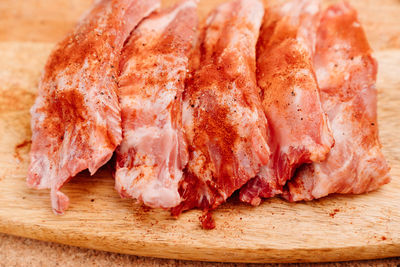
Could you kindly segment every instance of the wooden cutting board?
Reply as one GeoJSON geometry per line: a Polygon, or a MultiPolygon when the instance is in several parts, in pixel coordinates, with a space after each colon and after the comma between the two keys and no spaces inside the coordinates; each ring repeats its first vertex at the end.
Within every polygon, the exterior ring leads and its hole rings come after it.
{"type": "MultiPolygon", "coordinates": [[[[27,0],[23,1],[1,0],[0,6],[0,232],[38,239],[109,251],[156,257],[214,261],[249,262],[282,262],[335,261],[400,256],[400,2],[396,0],[372,1],[351,1],[357,8],[379,63],[378,87],[379,93],[379,125],[384,154],[391,163],[393,181],[376,192],[357,196],[334,196],[306,203],[288,203],[279,199],[268,199],[260,207],[250,207],[234,199],[219,208],[214,214],[217,225],[216,230],[206,231],[201,229],[198,222],[199,211],[186,212],[177,220],[170,217],[167,211],[146,209],[129,200],[121,200],[113,188],[114,184],[109,167],[105,167],[91,178],[86,171],[74,179],[62,189],[70,197],[71,205],[65,216],[55,216],[51,211],[48,190],[38,191],[27,188],[25,184],[31,135],[29,109],[35,98],[38,80],[45,61],[55,41],[59,40],[73,25],[81,14],[90,4],[92,0],[27,0]]],[[[221,0],[201,0],[199,13],[202,17],[221,0]]]]}

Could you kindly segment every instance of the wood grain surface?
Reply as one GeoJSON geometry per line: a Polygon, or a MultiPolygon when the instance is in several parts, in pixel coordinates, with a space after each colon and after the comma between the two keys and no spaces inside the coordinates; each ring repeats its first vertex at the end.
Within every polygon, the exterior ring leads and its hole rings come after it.
{"type": "MultiPolygon", "coordinates": [[[[199,211],[191,211],[183,214],[178,220],[172,219],[167,211],[146,209],[128,200],[122,200],[114,190],[110,169],[107,165],[91,178],[85,171],[62,189],[70,197],[71,205],[65,216],[55,216],[51,211],[48,190],[38,191],[26,188],[25,179],[29,162],[28,154],[31,135],[29,109],[35,99],[39,77],[47,57],[53,46],[74,24],[91,2],[87,0],[27,0],[23,1],[1,0],[0,5],[0,126],[2,133],[0,140],[0,232],[38,239],[109,251],[138,255],[181,259],[240,262],[289,262],[328,261],[381,258],[400,255],[400,15],[400,2],[396,0],[372,1],[351,1],[357,8],[379,63],[378,85],[379,95],[379,124],[384,153],[391,164],[393,181],[376,192],[357,196],[333,196],[307,203],[288,203],[279,199],[269,199],[257,208],[240,203],[234,198],[215,212],[217,228],[211,231],[201,230],[198,221],[199,211]]],[[[214,6],[223,0],[201,0],[199,14],[203,16],[214,6]]],[[[164,3],[176,2],[171,0],[164,3]]]]}
{"type": "Polygon", "coordinates": [[[104,266],[123,267],[134,267],[138,266],[143,267],[207,267],[351,267],[368,267],[372,266],[387,267],[395,267],[400,265],[400,258],[390,258],[369,260],[323,263],[282,263],[278,264],[274,263],[269,264],[263,263],[224,263],[197,261],[193,261],[170,259],[164,259],[123,254],[76,247],[72,246],[24,238],[0,233],[0,267],[7,267],[11,266],[48,267],[58,266],[69,267],[100,267],[104,266]]]}

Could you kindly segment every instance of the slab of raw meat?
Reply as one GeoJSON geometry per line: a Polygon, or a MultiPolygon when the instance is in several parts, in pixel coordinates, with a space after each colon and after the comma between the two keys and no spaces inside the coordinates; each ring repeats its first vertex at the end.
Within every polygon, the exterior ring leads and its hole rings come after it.
{"type": "Polygon", "coordinates": [[[182,176],[182,171],[187,162],[188,154],[181,118],[182,112],[182,95],[185,85],[185,80],[188,70],[189,55],[191,51],[197,26],[197,2],[193,0],[186,0],[174,7],[157,14],[152,15],[141,23],[131,36],[123,51],[121,63],[121,74],[119,80],[119,95],[122,114],[123,141],[117,151],[117,160],[115,177],[116,183],[116,188],[122,197],[138,199],[148,206],[153,207],[171,208],[179,204],[181,200],[178,190],[178,186],[182,176]]]}
{"type": "MultiPolygon", "coordinates": [[[[262,3],[257,0],[236,0],[221,5],[209,15],[202,42],[199,68],[189,82],[184,94],[183,113],[183,122],[188,140],[190,158],[185,175],[180,187],[180,191],[183,202],[171,211],[174,216],[185,210],[196,207],[206,210],[214,209],[258,172],[260,167],[268,162],[269,150],[267,142],[267,121],[263,113],[259,96],[259,89],[256,84],[255,73],[255,47],[264,11],[262,3]]],[[[204,216],[203,227],[208,228],[215,227],[210,216],[204,216]]]]}
{"type": "Polygon", "coordinates": [[[159,0],[100,0],[92,8],[82,19],[71,34],[58,44],[48,59],[39,87],[39,94],[34,105],[31,110],[32,120],[32,133],[31,162],[27,182],[29,186],[39,189],[46,188],[51,188],[51,199],[53,211],[58,214],[62,214],[69,204],[69,200],[67,196],[59,191],[63,184],[79,172],[88,168],[92,174],[110,159],[116,147],[121,142],[121,117],[116,88],[116,76],[120,53],[124,43],[132,30],[142,19],[160,6],[159,0]]]}
{"type": "Polygon", "coordinates": [[[281,0],[268,2],[264,21],[257,46],[257,80],[261,90],[261,97],[263,106],[269,125],[269,146],[271,150],[271,158],[267,165],[263,166],[258,175],[247,183],[240,191],[240,200],[258,206],[262,197],[266,198],[282,193],[283,186],[292,176],[295,169],[301,164],[324,160],[334,142],[326,116],[322,109],[320,100],[319,91],[312,63],[320,11],[320,4],[318,0],[294,0],[286,1],[281,0]]]}
{"type": "Polygon", "coordinates": [[[356,11],[347,4],[343,3],[332,6],[324,12],[318,32],[316,52],[314,61],[317,77],[321,90],[321,99],[323,106],[329,117],[335,140],[335,145],[324,162],[306,165],[299,170],[293,180],[288,183],[285,197],[291,201],[309,200],[322,197],[332,193],[352,193],[357,194],[374,190],[390,181],[389,168],[381,151],[381,145],[378,138],[377,111],[377,91],[375,85],[377,70],[377,63],[371,55],[371,50],[357,17],[356,11]]]}

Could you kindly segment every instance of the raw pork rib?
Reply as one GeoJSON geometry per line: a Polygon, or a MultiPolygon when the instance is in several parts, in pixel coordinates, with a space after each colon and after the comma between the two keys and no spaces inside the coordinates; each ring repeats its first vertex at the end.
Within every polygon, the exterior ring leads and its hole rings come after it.
{"type": "MultiPolygon", "coordinates": [[[[190,158],[184,180],[181,184],[180,191],[183,202],[171,211],[173,215],[177,215],[184,210],[197,207],[207,211],[213,209],[226,200],[231,194],[245,183],[259,171],[260,166],[266,164],[269,158],[269,150],[267,141],[267,122],[262,110],[255,78],[255,47],[264,11],[262,3],[257,0],[237,0],[220,5],[208,18],[201,46],[200,67],[189,82],[184,94],[183,113],[183,122],[188,139],[190,158]]],[[[214,228],[213,222],[206,211],[203,222],[203,228],[214,228]]]]}
{"type": "Polygon", "coordinates": [[[28,185],[38,189],[50,188],[53,211],[58,214],[62,214],[69,204],[69,198],[59,191],[63,184],[79,172],[88,168],[92,175],[100,167],[110,159],[114,150],[121,140],[120,112],[116,90],[116,68],[123,45],[132,30],[142,18],[146,16],[159,7],[159,0],[103,0],[97,2],[76,27],[75,31],[68,35],[55,49],[50,56],[45,68],[39,88],[39,94],[34,105],[31,110],[32,120],[32,136],[31,163],[27,181],[28,185]]]}
{"type": "Polygon", "coordinates": [[[178,190],[178,186],[182,176],[182,170],[187,163],[188,155],[181,117],[182,113],[182,94],[188,69],[188,56],[191,50],[197,25],[197,3],[193,0],[187,0],[176,6],[161,13],[152,15],[141,23],[133,33],[123,52],[121,63],[121,74],[119,80],[119,93],[122,117],[123,140],[117,151],[116,178],[116,188],[122,197],[136,198],[148,206],[167,208],[174,207],[180,203],[180,196],[178,190]]]}
{"type": "Polygon", "coordinates": [[[324,160],[333,144],[333,137],[321,106],[319,91],[312,63],[312,59],[320,13],[319,0],[296,0],[284,1],[278,1],[270,2],[266,9],[266,13],[257,48],[257,80],[261,90],[262,103],[269,125],[269,145],[272,155],[267,165],[262,167],[259,174],[245,185],[240,192],[240,200],[256,205],[260,204],[260,197],[271,197],[282,192],[282,187],[291,177],[295,169],[302,163],[324,160]]]}
{"type": "Polygon", "coordinates": [[[378,138],[377,111],[377,92],[375,86],[377,63],[371,56],[371,51],[363,31],[357,19],[356,11],[346,4],[338,4],[327,9],[323,16],[318,33],[316,53],[314,63],[318,80],[321,90],[321,98],[324,109],[328,115],[336,142],[326,161],[304,166],[298,172],[294,180],[288,183],[287,190],[285,197],[292,201],[309,200],[322,197],[332,193],[351,193],[358,194],[376,189],[380,186],[389,182],[389,168],[380,149],[381,145],[378,138]]]}

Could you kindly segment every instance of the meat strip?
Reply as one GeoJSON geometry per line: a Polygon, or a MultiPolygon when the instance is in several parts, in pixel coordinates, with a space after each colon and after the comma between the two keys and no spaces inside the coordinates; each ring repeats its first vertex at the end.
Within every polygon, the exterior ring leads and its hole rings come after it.
{"type": "Polygon", "coordinates": [[[50,188],[52,208],[56,214],[62,214],[69,204],[69,198],[59,190],[68,180],[79,172],[88,168],[92,175],[110,159],[115,149],[120,143],[122,138],[120,109],[116,91],[117,85],[116,81],[119,58],[123,45],[133,28],[145,17],[161,5],[158,0],[102,0],[96,2],[88,13],[83,17],[74,30],[62,41],[58,44],[48,59],[39,87],[39,93],[35,103],[31,110],[32,120],[32,144],[30,156],[31,160],[27,182],[29,186],[37,189],[50,188]]]}
{"type": "Polygon", "coordinates": [[[203,228],[213,228],[215,225],[208,211],[214,209],[223,202],[236,190],[258,173],[260,166],[266,164],[269,158],[269,148],[267,142],[267,121],[262,109],[255,74],[255,48],[264,12],[263,4],[257,0],[236,0],[222,4],[208,16],[205,29],[202,35],[199,67],[189,81],[183,100],[183,123],[187,136],[189,148],[189,161],[185,175],[180,187],[182,203],[172,210],[172,215],[178,215],[184,210],[195,208],[203,209],[205,213],[203,220],[203,228]]]}
{"type": "Polygon", "coordinates": [[[323,109],[327,112],[336,143],[324,162],[303,166],[297,173],[295,178],[287,184],[285,197],[291,201],[310,200],[322,197],[332,193],[349,193],[358,194],[374,190],[390,181],[389,167],[381,151],[381,146],[378,136],[377,111],[377,90],[375,86],[377,71],[377,62],[371,55],[371,49],[368,43],[364,32],[358,20],[356,11],[346,3],[340,3],[330,7],[323,14],[317,37],[317,44],[314,62],[318,81],[321,89],[321,97],[323,109]]]}
{"type": "Polygon", "coordinates": [[[269,144],[271,151],[271,157],[267,165],[263,166],[257,176],[246,184],[240,191],[240,199],[253,205],[258,205],[262,198],[272,197],[281,193],[284,185],[292,176],[296,168],[302,164],[321,161],[325,159],[334,142],[326,116],[321,106],[319,90],[312,62],[320,12],[320,2],[316,0],[292,0],[288,1],[276,0],[268,3],[259,41],[257,47],[257,80],[261,90],[262,103],[269,125],[269,144]]]}
{"type": "Polygon", "coordinates": [[[185,0],[179,4],[160,13],[152,15],[143,21],[133,33],[124,49],[121,62],[121,74],[119,78],[119,95],[122,112],[122,120],[123,140],[117,151],[117,160],[115,178],[117,190],[122,197],[138,199],[146,205],[152,207],[172,208],[178,205],[181,200],[178,190],[179,183],[182,177],[182,171],[188,161],[188,154],[186,142],[182,126],[182,95],[185,85],[185,80],[188,70],[189,55],[193,46],[197,21],[197,2],[193,0],[185,0]]]}

